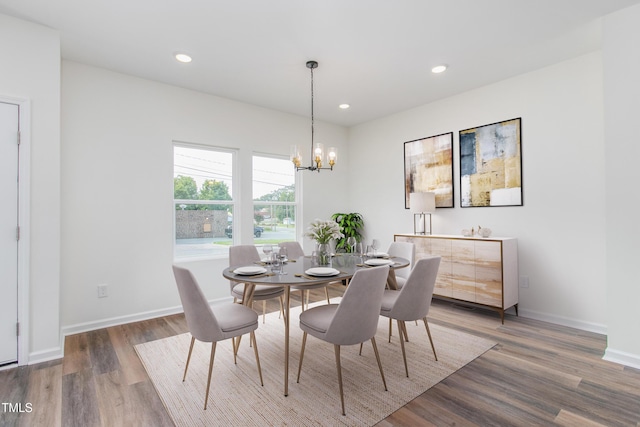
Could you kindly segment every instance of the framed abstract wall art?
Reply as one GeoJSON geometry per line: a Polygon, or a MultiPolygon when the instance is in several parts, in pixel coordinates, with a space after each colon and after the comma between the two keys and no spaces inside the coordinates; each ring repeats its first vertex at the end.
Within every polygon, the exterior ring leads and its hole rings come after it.
{"type": "Polygon", "coordinates": [[[459,131],[460,159],[460,193],[461,207],[510,206],[523,206],[522,179],[521,139],[521,118],[517,118],[500,122],[459,131]]]}
{"type": "Polygon", "coordinates": [[[410,209],[410,194],[416,192],[432,192],[436,194],[436,208],[454,207],[452,150],[453,138],[453,132],[406,142],[404,144],[405,197],[405,208],[410,209]]]}

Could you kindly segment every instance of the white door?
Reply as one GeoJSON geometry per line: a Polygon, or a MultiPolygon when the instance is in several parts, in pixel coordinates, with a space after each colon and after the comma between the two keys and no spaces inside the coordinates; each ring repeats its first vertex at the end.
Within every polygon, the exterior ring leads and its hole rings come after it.
{"type": "Polygon", "coordinates": [[[18,268],[18,244],[17,237],[18,215],[18,145],[19,105],[0,102],[0,365],[17,362],[18,358],[17,314],[18,268]]]}

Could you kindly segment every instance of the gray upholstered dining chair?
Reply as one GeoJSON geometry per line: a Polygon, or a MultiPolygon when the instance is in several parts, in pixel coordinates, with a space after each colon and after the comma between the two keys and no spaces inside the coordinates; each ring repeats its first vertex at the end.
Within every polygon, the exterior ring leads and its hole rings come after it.
{"type": "Polygon", "coordinates": [[[283,247],[287,250],[287,254],[290,259],[296,259],[305,255],[302,247],[299,242],[295,241],[287,241],[285,242],[281,242],[277,245],[282,248],[283,247]]]}
{"type": "Polygon", "coordinates": [[[392,257],[400,257],[409,260],[409,265],[404,268],[393,270],[396,278],[398,289],[402,288],[404,286],[414,264],[415,256],[415,247],[414,243],[408,242],[392,242],[389,247],[387,253],[392,257]]]}
{"type": "MultiPolygon", "coordinates": [[[[309,301],[309,290],[324,288],[327,301],[327,304],[330,304],[330,300],[327,286],[331,283],[328,282],[324,283],[300,286],[291,286],[291,290],[300,290],[302,311],[305,311],[305,303],[308,308],[309,301]]],[[[301,245],[296,241],[279,242],[279,247],[284,247],[287,251],[287,255],[290,260],[294,260],[305,255],[301,245]]]]}
{"type": "Polygon", "coordinates": [[[337,371],[342,409],[342,414],[345,415],[345,411],[340,352],[341,346],[346,345],[362,344],[364,341],[371,340],[385,390],[387,390],[386,382],[375,339],[381,305],[381,301],[386,283],[389,267],[385,266],[363,269],[356,271],[339,304],[333,304],[317,306],[302,312],[299,317],[300,327],[303,331],[303,335],[297,381],[299,383],[307,336],[309,334],[324,341],[334,344],[337,371]]]}
{"type": "Polygon", "coordinates": [[[426,317],[429,311],[441,257],[436,255],[418,260],[401,290],[385,290],[383,295],[380,315],[397,320],[398,330],[405,367],[406,376],[409,377],[403,334],[405,327],[404,321],[423,320],[436,361],[438,360],[426,317]]]}
{"type": "Polygon", "coordinates": [[[189,331],[192,336],[183,377],[183,381],[185,381],[195,340],[211,343],[211,351],[204,405],[206,411],[207,406],[216,346],[217,342],[227,339],[233,339],[234,363],[236,363],[237,347],[235,339],[249,332],[254,352],[261,385],[263,385],[263,381],[257,345],[254,332],[258,327],[258,314],[250,308],[242,305],[228,303],[215,306],[215,310],[212,309],[192,273],[187,269],[173,265],[173,270],[189,331]]]}
{"type": "MultiPolygon", "coordinates": [[[[261,262],[261,259],[257,249],[254,245],[234,245],[229,248],[229,267],[239,267],[261,262]]],[[[253,298],[253,301],[263,301],[263,323],[265,322],[266,314],[266,300],[279,297],[281,313],[282,312],[283,302],[284,288],[280,286],[256,285],[253,298]]],[[[235,302],[243,300],[245,284],[232,281],[230,283],[230,290],[235,302]]]]}
{"type": "MultiPolygon", "coordinates": [[[[397,288],[400,289],[404,286],[414,264],[415,260],[415,244],[410,242],[397,242],[393,241],[390,245],[387,252],[390,257],[400,257],[409,260],[409,265],[404,268],[393,270],[396,278],[397,288]]],[[[389,339],[390,341],[392,330],[392,319],[389,319],[389,339]]]]}

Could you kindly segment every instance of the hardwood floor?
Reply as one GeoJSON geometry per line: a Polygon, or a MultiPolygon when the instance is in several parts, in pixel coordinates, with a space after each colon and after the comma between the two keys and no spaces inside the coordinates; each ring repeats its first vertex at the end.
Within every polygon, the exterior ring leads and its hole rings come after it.
{"type": "MultiPolygon", "coordinates": [[[[494,340],[499,344],[379,423],[379,427],[402,426],[527,426],[536,425],[585,426],[640,426],[640,371],[601,360],[607,338],[601,335],[508,315],[503,326],[497,313],[487,310],[466,308],[434,299],[428,321],[494,340]]],[[[12,411],[4,404],[0,417],[0,426],[173,426],[133,348],[136,344],[187,332],[184,316],[175,315],[66,337],[64,359],[30,366],[0,371],[0,402],[14,404],[12,411]],[[16,410],[16,403],[21,403],[21,412],[16,410]],[[27,411],[27,402],[33,410],[27,411]]],[[[332,285],[329,292],[332,297],[342,295],[342,285],[332,285]]],[[[324,290],[315,291],[312,300],[317,301],[324,299],[324,290]]],[[[278,310],[278,302],[269,302],[268,311],[278,310]]],[[[300,305],[296,294],[291,305],[300,305]]]]}

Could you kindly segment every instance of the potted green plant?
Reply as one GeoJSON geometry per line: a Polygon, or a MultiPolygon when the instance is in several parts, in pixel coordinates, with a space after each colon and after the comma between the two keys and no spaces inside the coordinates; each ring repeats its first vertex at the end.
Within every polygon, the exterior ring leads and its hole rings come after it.
{"type": "Polygon", "coordinates": [[[352,248],[347,243],[347,239],[350,237],[354,237],[358,243],[362,240],[362,230],[364,226],[364,223],[362,215],[358,213],[335,213],[331,217],[340,227],[343,237],[337,240],[336,241],[336,251],[340,251],[351,252],[352,248]]]}

